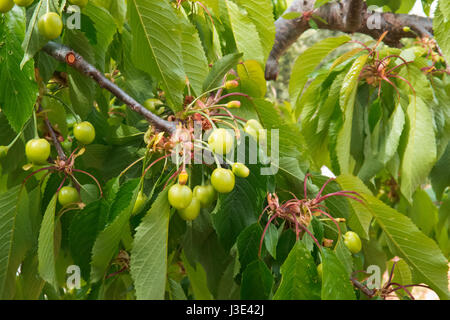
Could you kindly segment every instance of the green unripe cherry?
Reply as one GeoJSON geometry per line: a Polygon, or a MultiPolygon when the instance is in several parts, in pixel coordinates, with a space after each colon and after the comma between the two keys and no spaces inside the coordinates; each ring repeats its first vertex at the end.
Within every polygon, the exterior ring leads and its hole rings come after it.
{"type": "Polygon", "coordinates": [[[192,192],[192,191],[188,186],[179,184],[177,183],[170,187],[169,191],[168,192],[168,199],[170,204],[175,208],[179,210],[183,209],[188,207],[191,202],[193,197],[192,192]]]}
{"type": "Polygon", "coordinates": [[[0,146],[0,159],[5,158],[7,155],[9,148],[8,146],[0,146]]]}
{"type": "Polygon", "coordinates": [[[0,13],[5,13],[9,11],[13,8],[14,4],[14,1],[12,0],[0,0],[0,13]]]}
{"type": "Polygon", "coordinates": [[[227,193],[231,192],[234,188],[235,184],[235,177],[232,171],[228,169],[222,168],[216,168],[213,172],[211,176],[211,183],[215,190],[220,193],[227,193]]]}
{"type": "Polygon", "coordinates": [[[58,194],[58,200],[61,205],[64,206],[68,204],[79,202],[79,196],[78,192],[75,188],[68,186],[64,186],[66,187],[61,188],[58,194]]]}
{"type": "Polygon", "coordinates": [[[183,209],[178,210],[178,212],[180,216],[183,220],[187,220],[189,221],[193,220],[198,217],[199,214],[201,209],[201,204],[199,200],[195,197],[193,197],[190,204],[185,208],[183,209]]]}
{"type": "Polygon", "coordinates": [[[323,271],[323,266],[321,262],[317,267],[317,271],[319,276],[319,279],[322,279],[323,271]]]}
{"type": "Polygon", "coordinates": [[[355,254],[359,252],[361,250],[362,246],[360,238],[355,232],[349,231],[348,232],[344,234],[344,242],[347,247],[351,252],[355,254]]]}
{"type": "Polygon", "coordinates": [[[214,129],[208,138],[208,143],[211,149],[214,153],[217,153],[223,155],[227,154],[230,152],[234,145],[234,139],[231,133],[227,130],[223,128],[214,129]]]}
{"type": "Polygon", "coordinates": [[[151,99],[147,99],[144,103],[143,106],[150,111],[154,113],[156,112],[156,107],[162,105],[163,103],[159,99],[149,98],[151,99]]]}
{"type": "Polygon", "coordinates": [[[25,148],[26,155],[29,161],[30,161],[34,164],[42,164],[46,163],[51,151],[50,145],[48,141],[44,139],[36,138],[38,139],[33,139],[28,141],[25,148]]]}
{"type": "Polygon", "coordinates": [[[244,178],[248,177],[250,172],[249,168],[245,165],[241,163],[236,163],[232,164],[232,171],[236,176],[244,178]]]}
{"type": "Polygon", "coordinates": [[[57,13],[53,12],[49,12],[39,17],[38,25],[39,33],[47,39],[49,40],[53,40],[57,38],[61,35],[63,27],[63,23],[61,17],[57,13]]]}
{"type": "Polygon", "coordinates": [[[244,131],[251,136],[256,140],[261,142],[265,140],[265,137],[263,131],[259,131],[264,129],[260,123],[256,120],[255,119],[251,119],[246,122],[246,123],[244,127],[244,131]]]}
{"type": "Polygon", "coordinates": [[[86,145],[92,143],[95,138],[95,129],[91,123],[87,121],[85,121],[75,125],[73,131],[75,138],[80,142],[86,145]]]}
{"type": "Polygon", "coordinates": [[[137,198],[132,211],[132,215],[134,215],[142,210],[147,200],[147,196],[141,191],[138,192],[137,198]]]}
{"type": "Polygon", "coordinates": [[[14,3],[19,6],[24,7],[26,7],[30,5],[35,1],[33,0],[14,0],[14,3]]]}
{"type": "Polygon", "coordinates": [[[194,187],[193,193],[195,198],[197,198],[200,202],[202,207],[205,208],[209,206],[215,200],[216,196],[216,192],[213,186],[209,184],[207,185],[203,185],[194,187]]]}

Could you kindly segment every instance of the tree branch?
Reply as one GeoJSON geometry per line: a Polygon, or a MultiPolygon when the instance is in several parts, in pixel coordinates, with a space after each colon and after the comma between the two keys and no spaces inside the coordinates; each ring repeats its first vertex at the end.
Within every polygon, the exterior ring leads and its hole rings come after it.
{"type": "Polygon", "coordinates": [[[61,144],[56,135],[50,122],[46,116],[44,119],[44,121],[45,123],[52,139],[60,160],[67,160],[67,157],[63,149],[62,148],[61,144]]]}
{"type": "Polygon", "coordinates": [[[356,32],[361,24],[362,16],[361,18],[361,13],[363,10],[363,4],[364,4],[362,0],[351,0],[347,2],[348,8],[346,8],[347,15],[346,13],[345,21],[346,29],[350,32],[356,32]]]}
{"type": "Polygon", "coordinates": [[[155,115],[144,107],[115,84],[105,77],[102,73],[89,63],[80,55],[64,45],[50,41],[43,47],[43,51],[57,60],[61,62],[66,63],[84,75],[90,77],[100,85],[100,87],[104,88],[112,93],[134,111],[140,114],[145,118],[159,131],[164,131],[171,134],[175,131],[176,127],[175,123],[167,121],[155,115]]]}
{"type": "MultiPolygon", "coordinates": [[[[429,36],[433,35],[432,24],[432,19],[412,15],[388,13],[373,13],[368,11],[365,3],[360,0],[342,0],[339,2],[330,2],[314,10],[314,14],[327,22],[325,23],[319,19],[313,18],[319,28],[350,33],[356,32],[365,34],[377,39],[381,36],[383,32],[389,31],[383,41],[390,46],[401,47],[400,39],[405,38],[411,38],[429,36]],[[402,28],[408,25],[413,32],[405,32],[402,28]]],[[[287,20],[281,17],[275,22],[276,28],[276,36],[274,45],[267,60],[266,65],[265,76],[266,80],[276,80],[278,73],[278,60],[297,39],[301,34],[310,28],[307,19],[300,17],[295,19],[287,20]]],[[[303,0],[294,0],[286,12],[302,12],[303,8],[303,0]]]]}

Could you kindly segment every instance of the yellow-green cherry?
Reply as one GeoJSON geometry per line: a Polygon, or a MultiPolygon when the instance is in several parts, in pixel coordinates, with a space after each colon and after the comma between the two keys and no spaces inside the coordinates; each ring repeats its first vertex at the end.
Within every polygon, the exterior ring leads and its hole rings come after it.
{"type": "Polygon", "coordinates": [[[187,208],[190,204],[192,200],[193,196],[192,190],[186,185],[182,185],[177,183],[170,187],[169,191],[168,192],[168,199],[170,204],[175,208],[179,210],[187,208]]]}
{"type": "Polygon", "coordinates": [[[183,220],[191,221],[198,217],[199,214],[201,209],[201,204],[199,200],[195,197],[193,197],[190,203],[186,208],[178,210],[178,213],[183,220]]]}
{"type": "Polygon", "coordinates": [[[33,0],[14,0],[14,2],[17,6],[26,7],[30,5],[35,1],[33,0]]]}
{"type": "Polygon", "coordinates": [[[234,188],[235,184],[235,177],[232,171],[228,169],[222,168],[216,168],[213,172],[211,176],[211,183],[215,190],[220,193],[227,193],[231,192],[234,188]]]}
{"type": "Polygon", "coordinates": [[[40,34],[49,40],[53,40],[57,38],[61,35],[63,27],[63,23],[61,17],[57,13],[53,12],[48,12],[40,17],[38,21],[38,29],[40,34]]]}
{"type": "Polygon", "coordinates": [[[59,203],[63,206],[73,203],[79,202],[79,200],[80,200],[78,191],[74,188],[69,186],[66,186],[61,188],[58,195],[58,199],[59,203]]]}
{"type": "Polygon", "coordinates": [[[95,138],[95,129],[91,123],[87,121],[85,121],[75,125],[73,131],[75,138],[80,142],[86,145],[92,143],[95,138]]]}
{"type": "Polygon", "coordinates": [[[12,9],[14,5],[14,1],[12,0],[0,0],[0,13],[6,13],[12,9]]]}
{"type": "Polygon", "coordinates": [[[51,151],[50,145],[48,141],[44,139],[37,138],[28,141],[25,148],[26,155],[29,161],[30,161],[34,164],[38,164],[37,165],[46,163],[51,151]]]}

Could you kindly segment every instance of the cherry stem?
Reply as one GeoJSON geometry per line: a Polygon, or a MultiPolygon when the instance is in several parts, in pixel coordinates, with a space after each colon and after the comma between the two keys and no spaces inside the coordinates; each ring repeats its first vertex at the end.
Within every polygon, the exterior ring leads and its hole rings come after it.
{"type": "Polygon", "coordinates": [[[336,179],[334,178],[329,178],[322,186],[319,192],[316,197],[316,199],[317,201],[320,197],[327,184],[332,181],[336,179]]]}
{"type": "Polygon", "coordinates": [[[412,300],[416,300],[415,299],[411,292],[404,286],[400,284],[393,282],[388,284],[391,285],[395,285],[399,287],[396,288],[391,290],[386,294],[389,294],[399,289],[403,289],[410,297],[412,300]]]}
{"type": "Polygon", "coordinates": [[[234,93],[229,93],[222,96],[215,100],[214,102],[217,103],[226,98],[232,96],[242,96],[248,99],[248,100],[252,100],[252,98],[246,94],[237,92],[232,92],[234,93]]]}
{"type": "MultiPolygon", "coordinates": [[[[328,194],[317,199],[317,202],[321,202],[326,199],[332,196],[342,196],[350,198],[355,200],[363,204],[365,203],[362,200],[350,195],[343,191],[338,191],[340,192],[336,192],[328,194]]],[[[349,191],[346,192],[353,193],[357,194],[357,193],[349,191]]]]}
{"type": "Polygon", "coordinates": [[[262,212],[259,217],[258,221],[259,223],[263,215],[270,206],[271,205],[267,205],[262,212]]]}
{"type": "Polygon", "coordinates": [[[53,166],[47,166],[49,167],[41,168],[33,172],[26,177],[22,183],[22,185],[26,184],[27,180],[34,175],[42,171],[47,170],[55,169],[55,167],[53,166]]]}
{"type": "Polygon", "coordinates": [[[339,225],[335,218],[333,217],[328,213],[322,210],[318,209],[313,209],[323,214],[332,220],[333,222],[336,226],[338,230],[339,236],[340,239],[342,233],[341,232],[340,226],[339,225]]]}
{"type": "Polygon", "coordinates": [[[127,266],[122,267],[120,270],[119,270],[110,274],[105,277],[105,279],[107,279],[114,276],[119,274],[123,272],[127,269],[127,266]]]}
{"type": "Polygon", "coordinates": [[[180,168],[172,174],[166,182],[164,186],[163,185],[163,190],[164,190],[170,181],[175,177],[182,171],[182,167],[180,165],[180,168]]]}
{"type": "Polygon", "coordinates": [[[399,79],[407,83],[409,87],[410,87],[414,94],[415,95],[416,93],[410,82],[404,78],[396,74],[394,75],[390,75],[390,77],[398,78],[399,79]]]}
{"type": "Polygon", "coordinates": [[[311,176],[310,172],[309,174],[308,172],[305,176],[304,181],[304,198],[307,199],[307,180],[309,176],[311,176]]]}
{"type": "MultiPolygon", "coordinates": [[[[226,114],[215,113],[211,113],[210,116],[230,116],[226,114]]],[[[233,117],[244,122],[247,122],[247,120],[241,117],[240,117],[233,115],[233,117]]]]}
{"type": "Polygon", "coordinates": [[[144,171],[142,175],[142,177],[144,177],[148,170],[155,164],[159,161],[168,157],[172,155],[171,154],[167,154],[167,155],[161,157],[157,159],[148,166],[144,171]]]}
{"type": "Polygon", "coordinates": [[[395,261],[394,260],[391,270],[390,275],[388,281],[388,283],[391,283],[393,277],[394,271],[395,266],[397,262],[395,261]]]}
{"type": "Polygon", "coordinates": [[[263,233],[261,237],[259,249],[258,256],[260,259],[261,255],[262,246],[264,238],[269,226],[273,220],[277,217],[278,217],[278,213],[274,213],[269,219],[263,231],[263,233]]]}
{"type": "Polygon", "coordinates": [[[57,190],[56,193],[58,193],[63,186],[65,181],[67,177],[65,174],[64,177],[57,190]]]}
{"type": "Polygon", "coordinates": [[[310,229],[306,228],[306,226],[302,225],[304,224],[299,223],[299,226],[311,237],[318,247],[319,250],[321,250],[321,247],[318,241],[314,236],[309,230],[310,229]]]}
{"type": "Polygon", "coordinates": [[[99,189],[100,193],[100,197],[103,197],[103,192],[99,182],[93,175],[83,170],[77,169],[73,168],[75,169],[72,169],[73,171],[85,174],[92,178],[96,183],[99,189]]]}

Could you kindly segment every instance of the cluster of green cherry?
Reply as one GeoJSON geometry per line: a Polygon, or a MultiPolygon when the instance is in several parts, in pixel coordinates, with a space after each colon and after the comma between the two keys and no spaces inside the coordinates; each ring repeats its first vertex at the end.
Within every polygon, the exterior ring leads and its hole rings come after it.
{"type": "MultiPolygon", "coordinates": [[[[38,29],[40,34],[48,40],[53,40],[57,38],[61,35],[63,28],[63,22],[61,17],[58,13],[49,11],[39,17],[38,24],[38,29]]],[[[6,13],[10,11],[15,5],[22,7],[27,7],[31,5],[35,0],[0,0],[0,13],[6,13]]],[[[88,0],[69,0],[70,4],[78,6],[81,8],[85,6],[88,2],[88,0]]]]}
{"type": "MultiPolygon", "coordinates": [[[[32,163],[27,166],[33,165],[38,166],[42,166],[48,163],[48,158],[50,157],[51,149],[50,143],[45,138],[35,138],[28,141],[25,146],[25,152],[27,159],[32,163]]],[[[95,128],[89,121],[83,121],[74,125],[73,132],[75,138],[81,145],[87,145],[93,142],[95,138],[95,128]]],[[[58,201],[63,207],[80,201],[79,191],[75,188],[71,186],[62,186],[62,183],[58,193],[58,201]]],[[[73,169],[73,159],[77,156],[74,151],[66,161],[59,159],[56,160],[54,165],[36,170],[33,174],[44,169],[61,171],[69,175],[73,169]]]]}
{"type": "MultiPolygon", "coordinates": [[[[156,139],[163,146],[171,145],[165,151],[176,155],[178,169],[173,177],[178,177],[178,181],[168,189],[168,200],[171,206],[177,210],[181,218],[188,220],[193,220],[199,215],[201,208],[209,207],[217,197],[217,194],[228,194],[235,188],[236,177],[247,178],[251,172],[245,164],[229,160],[227,156],[235,146],[235,142],[240,140],[240,125],[243,131],[260,143],[265,139],[263,127],[256,119],[247,120],[234,116],[228,109],[240,108],[241,104],[239,100],[232,100],[226,103],[220,102],[224,98],[236,95],[244,95],[239,93],[229,93],[221,96],[222,90],[235,89],[239,84],[236,79],[225,81],[222,86],[213,90],[218,90],[216,94],[207,96],[211,91],[204,93],[195,99],[191,97],[190,103],[185,107],[182,115],[180,116],[176,131],[168,141],[156,139]],[[195,186],[193,190],[187,183],[189,176],[186,170],[186,159],[194,159],[194,146],[212,153],[216,163],[216,167],[205,184],[195,186]],[[201,122],[203,130],[210,131],[207,141],[194,138],[194,122],[201,122]],[[216,126],[219,124],[231,127],[231,130],[216,126]],[[224,165],[218,159],[222,158],[224,165]]],[[[158,114],[164,110],[155,108],[160,104],[153,100],[143,104],[153,112],[158,114]]],[[[135,206],[136,211],[141,207],[141,203],[145,203],[146,197],[138,193],[138,200],[135,206]]]]}
{"type": "MultiPolygon", "coordinates": [[[[184,169],[178,176],[178,183],[171,186],[168,192],[168,199],[170,204],[178,210],[179,216],[185,220],[193,220],[199,215],[201,208],[209,207],[217,197],[217,193],[227,194],[231,192],[235,186],[235,176],[243,178],[247,178],[250,174],[250,170],[245,164],[239,162],[229,163],[230,168],[225,168],[218,164],[211,174],[208,184],[195,186],[193,190],[187,185],[188,175],[184,169]]],[[[229,153],[233,147],[235,137],[227,130],[223,128],[215,128],[211,133],[208,139],[208,149],[214,153],[220,155],[225,155],[229,153]]],[[[252,119],[248,121],[243,130],[254,137],[259,135],[258,131],[263,128],[257,120],[252,119]]]]}

